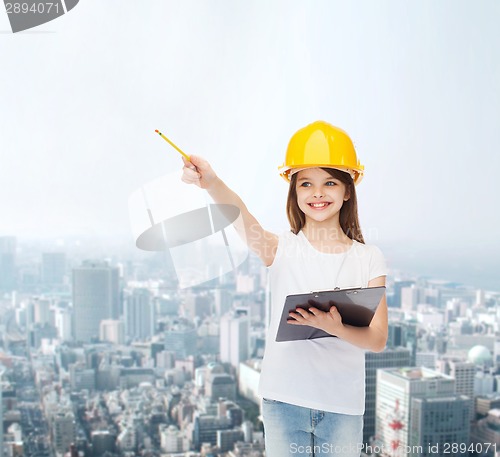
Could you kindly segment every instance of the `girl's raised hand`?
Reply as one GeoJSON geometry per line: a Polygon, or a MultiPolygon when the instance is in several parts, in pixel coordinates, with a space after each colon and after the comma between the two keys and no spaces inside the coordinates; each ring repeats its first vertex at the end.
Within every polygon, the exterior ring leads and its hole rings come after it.
{"type": "Polygon", "coordinates": [[[182,158],[184,163],[183,172],[181,179],[183,182],[196,185],[203,189],[208,189],[217,178],[217,176],[207,161],[198,156],[191,155],[189,161],[183,157],[182,158]]]}

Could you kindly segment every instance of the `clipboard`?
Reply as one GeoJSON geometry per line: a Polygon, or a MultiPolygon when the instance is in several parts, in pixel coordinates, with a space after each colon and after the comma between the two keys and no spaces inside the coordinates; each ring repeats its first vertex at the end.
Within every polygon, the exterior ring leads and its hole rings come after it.
{"type": "Polygon", "coordinates": [[[319,329],[304,325],[292,325],[286,322],[291,319],[288,313],[298,308],[306,309],[313,307],[327,312],[335,304],[342,318],[343,323],[354,326],[362,327],[369,326],[375,312],[386,290],[385,285],[377,287],[329,290],[313,292],[304,294],[288,295],[285,302],[276,337],[277,342],[312,339],[335,336],[319,329]]]}

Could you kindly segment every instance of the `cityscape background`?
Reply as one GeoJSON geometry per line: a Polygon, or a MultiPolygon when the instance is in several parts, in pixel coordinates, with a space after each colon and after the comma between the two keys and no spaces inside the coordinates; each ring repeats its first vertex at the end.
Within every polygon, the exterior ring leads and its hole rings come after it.
{"type": "MultiPolygon", "coordinates": [[[[467,443],[466,452],[491,453],[500,445],[499,331],[500,253],[499,179],[500,59],[500,5],[495,1],[356,1],[175,1],[85,0],[63,17],[32,30],[12,35],[6,14],[0,11],[0,337],[1,402],[0,457],[20,455],[253,455],[264,453],[256,385],[265,341],[266,273],[253,256],[234,273],[190,289],[179,289],[167,255],[138,251],[130,224],[129,197],[142,186],[181,168],[180,156],[153,132],[158,128],[188,153],[207,157],[221,177],[237,191],[263,225],[274,232],[286,231],[285,202],[287,186],[277,173],[289,138],[297,129],[319,118],[344,128],[352,137],[367,174],[358,189],[361,222],[368,241],[381,246],[389,265],[390,340],[384,353],[367,355],[365,443],[384,455],[449,455],[442,446],[467,443]],[[440,443],[438,452],[428,443],[440,443]]],[[[164,195],[165,207],[182,197],[182,192],[164,195]]]]}
{"type": "Polygon", "coordinates": [[[153,132],[158,128],[189,154],[204,155],[228,184],[236,190],[266,228],[276,231],[286,230],[284,204],[287,186],[277,173],[290,137],[300,127],[321,118],[345,129],[353,138],[367,175],[358,188],[362,226],[376,244],[387,246],[401,262],[410,258],[425,268],[429,253],[439,252],[432,262],[448,280],[473,276],[484,288],[499,288],[489,272],[500,267],[499,220],[496,197],[500,192],[497,171],[500,167],[498,120],[500,116],[500,43],[496,36],[500,5],[494,0],[485,0],[476,5],[466,0],[434,2],[360,1],[272,1],[233,2],[228,0],[179,2],[154,0],[147,2],[86,0],[61,18],[28,32],[10,34],[7,15],[0,13],[0,56],[3,70],[0,74],[0,153],[3,161],[0,169],[2,221],[0,234],[34,239],[72,236],[132,242],[127,199],[141,185],[180,168],[180,156],[153,132]],[[461,268],[450,267],[449,257],[461,268]]]}
{"type": "MultiPolygon", "coordinates": [[[[0,374],[1,378],[0,457],[85,457],[180,456],[263,457],[265,453],[258,384],[266,341],[270,299],[267,284],[267,269],[252,254],[234,271],[190,288],[180,288],[175,268],[165,252],[97,255],[101,247],[86,242],[70,250],[61,247],[27,244],[13,237],[0,237],[0,374]]],[[[391,269],[388,276],[389,336],[386,348],[380,353],[366,352],[366,392],[362,456],[497,455],[500,442],[500,291],[489,291],[458,282],[407,274],[391,269]]]]}

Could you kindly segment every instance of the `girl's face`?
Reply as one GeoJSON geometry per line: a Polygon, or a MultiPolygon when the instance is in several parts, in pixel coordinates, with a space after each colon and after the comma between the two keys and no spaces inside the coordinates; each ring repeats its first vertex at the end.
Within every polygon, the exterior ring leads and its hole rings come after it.
{"type": "Polygon", "coordinates": [[[318,222],[326,221],[332,218],[338,219],[340,210],[343,204],[349,197],[346,193],[346,185],[337,179],[332,177],[329,173],[320,168],[310,168],[298,172],[296,184],[297,202],[300,209],[305,215],[306,221],[311,220],[318,222]]]}

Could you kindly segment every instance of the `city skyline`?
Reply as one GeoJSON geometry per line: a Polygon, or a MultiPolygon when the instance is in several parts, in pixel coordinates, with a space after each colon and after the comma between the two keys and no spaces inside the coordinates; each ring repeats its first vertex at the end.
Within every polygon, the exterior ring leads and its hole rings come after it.
{"type": "MultiPolygon", "coordinates": [[[[5,445],[9,452],[20,448],[25,455],[54,457],[52,452],[79,451],[90,457],[107,451],[116,457],[159,457],[160,453],[190,453],[198,457],[209,448],[220,457],[261,456],[264,449],[257,388],[266,337],[266,271],[255,257],[244,263],[236,276],[230,275],[204,287],[186,289],[162,286],[167,280],[162,263],[147,257],[132,260],[123,255],[87,261],[68,252],[63,256],[23,248],[24,257],[16,266],[6,254],[12,253],[13,240],[0,238],[0,276],[14,266],[19,275],[6,275],[18,281],[0,293],[1,358],[6,367],[2,387],[8,399],[3,416],[5,445]]],[[[388,276],[389,338],[384,352],[366,354],[364,450],[383,450],[383,457],[402,455],[422,455],[422,449],[433,455],[441,455],[435,450],[449,444],[443,433],[452,434],[460,448],[476,450],[500,442],[500,434],[488,439],[499,420],[500,390],[499,292],[484,292],[429,278],[408,277],[403,280],[388,276]],[[376,377],[392,374],[410,384],[426,381],[428,389],[414,388],[410,397],[399,395],[389,384],[381,385],[376,377]],[[454,385],[440,395],[432,386],[441,379],[449,379],[454,385]],[[441,434],[436,427],[441,417],[453,417],[441,434]]]]}
{"type": "MultiPolygon", "coordinates": [[[[362,163],[366,165],[366,176],[358,188],[362,226],[372,242],[396,247],[407,255],[413,249],[438,248],[446,252],[480,250],[482,257],[498,258],[500,217],[495,210],[500,183],[495,174],[500,160],[494,151],[498,143],[500,48],[495,34],[500,12],[497,2],[446,2],[432,6],[414,2],[404,5],[392,2],[346,4],[321,1],[240,4],[232,2],[178,4],[158,1],[137,8],[134,2],[122,3],[119,21],[106,21],[116,13],[113,4],[82,3],[69,14],[30,32],[0,35],[0,54],[5,70],[0,74],[2,181],[0,234],[32,238],[76,236],[131,239],[127,198],[143,184],[181,168],[180,156],[153,132],[158,127],[189,153],[206,156],[223,179],[238,192],[265,227],[278,232],[287,228],[284,207],[286,185],[276,173],[292,132],[319,117],[345,128],[353,137],[362,163]]],[[[0,30],[9,28],[6,15],[0,15],[0,30]]]]}

